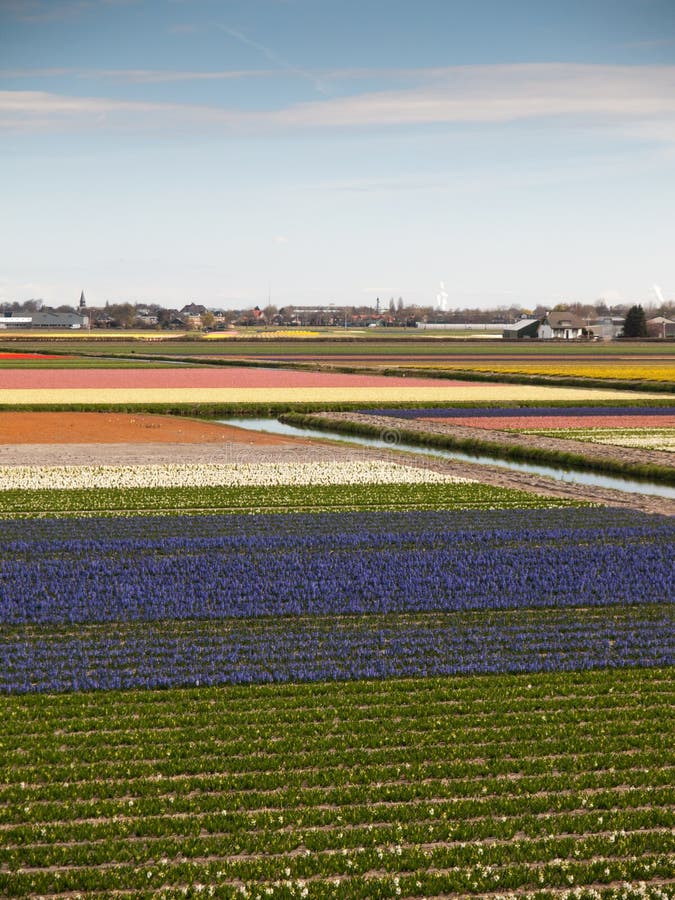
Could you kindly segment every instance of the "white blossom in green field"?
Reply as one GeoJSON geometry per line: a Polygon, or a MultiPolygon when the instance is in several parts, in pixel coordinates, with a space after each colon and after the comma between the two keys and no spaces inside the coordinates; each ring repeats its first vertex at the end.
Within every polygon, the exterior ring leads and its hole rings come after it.
{"type": "Polygon", "coordinates": [[[5,490],[178,487],[232,487],[285,485],[296,486],[311,485],[468,483],[472,480],[425,468],[376,459],[367,460],[289,463],[233,464],[178,464],[111,466],[11,466],[0,469],[0,489],[5,490]]]}

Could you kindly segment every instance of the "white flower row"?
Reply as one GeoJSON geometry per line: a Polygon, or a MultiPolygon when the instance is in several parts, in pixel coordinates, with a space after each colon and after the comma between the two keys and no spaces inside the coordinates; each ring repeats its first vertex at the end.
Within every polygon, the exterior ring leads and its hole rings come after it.
{"type": "Polygon", "coordinates": [[[357,460],[328,462],[239,464],[179,464],[112,466],[16,466],[0,468],[0,490],[175,487],[243,486],[369,484],[466,483],[470,480],[420,467],[408,466],[381,460],[357,460]]]}
{"type": "Polygon", "coordinates": [[[675,452],[675,434],[656,436],[658,435],[620,435],[601,437],[596,437],[592,439],[593,443],[667,452],[675,452]]]}

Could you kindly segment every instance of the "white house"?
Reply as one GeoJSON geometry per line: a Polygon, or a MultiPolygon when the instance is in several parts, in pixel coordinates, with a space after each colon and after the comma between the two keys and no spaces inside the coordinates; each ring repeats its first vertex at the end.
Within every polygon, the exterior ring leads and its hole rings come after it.
{"type": "Polygon", "coordinates": [[[554,311],[547,313],[540,325],[538,331],[538,339],[574,340],[586,336],[586,327],[584,321],[573,313],[565,311],[554,311]]]}

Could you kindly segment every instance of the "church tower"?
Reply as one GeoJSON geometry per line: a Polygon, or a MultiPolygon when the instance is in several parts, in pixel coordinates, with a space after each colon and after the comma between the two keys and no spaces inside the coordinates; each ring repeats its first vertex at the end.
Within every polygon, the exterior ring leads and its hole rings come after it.
{"type": "Polygon", "coordinates": [[[84,293],[82,290],[79,302],[79,309],[82,310],[86,309],[86,302],[84,293]]]}

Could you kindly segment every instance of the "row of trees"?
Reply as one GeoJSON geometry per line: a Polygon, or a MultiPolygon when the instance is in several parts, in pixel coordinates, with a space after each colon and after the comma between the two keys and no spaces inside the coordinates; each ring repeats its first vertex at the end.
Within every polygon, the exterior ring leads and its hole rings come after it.
{"type": "MultiPolygon", "coordinates": [[[[105,307],[80,309],[74,306],[62,305],[55,308],[55,312],[80,312],[89,316],[92,327],[168,329],[179,328],[210,330],[236,325],[265,326],[342,326],[375,323],[386,325],[410,326],[420,322],[447,323],[511,323],[523,317],[543,318],[551,309],[541,304],[530,310],[517,305],[490,309],[467,308],[442,311],[432,307],[407,304],[400,297],[397,302],[393,298],[387,303],[377,302],[376,306],[336,306],[332,304],[315,308],[288,305],[280,308],[273,305],[251,309],[216,311],[192,303],[181,310],[169,309],[156,304],[106,303],[105,307]]],[[[554,309],[567,311],[591,323],[606,317],[624,318],[624,336],[629,337],[647,337],[647,319],[659,316],[675,319],[675,303],[666,303],[659,307],[649,307],[647,311],[640,305],[628,306],[624,304],[610,307],[602,302],[592,305],[575,303],[557,305],[554,309]]],[[[40,300],[30,300],[23,303],[5,304],[0,314],[11,315],[29,315],[46,308],[40,300]]]]}

